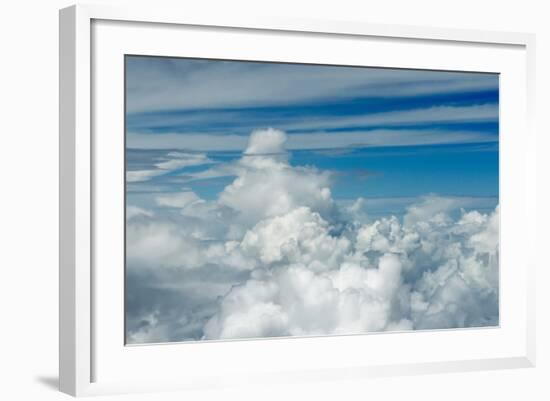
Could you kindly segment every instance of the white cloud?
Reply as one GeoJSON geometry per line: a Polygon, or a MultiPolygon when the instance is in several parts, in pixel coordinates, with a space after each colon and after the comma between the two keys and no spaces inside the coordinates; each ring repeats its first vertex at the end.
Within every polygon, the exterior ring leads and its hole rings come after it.
{"type": "Polygon", "coordinates": [[[181,168],[193,166],[205,165],[215,163],[203,154],[176,152],[168,152],[159,162],[154,164],[151,169],[141,170],[132,170],[126,172],[126,180],[131,183],[147,181],[155,177],[166,174],[170,172],[181,168]]]}
{"type": "Polygon", "coordinates": [[[126,219],[131,219],[135,217],[140,216],[153,217],[153,213],[151,211],[140,208],[136,206],[129,205],[126,209],[126,219]]]}
{"type": "MultiPolygon", "coordinates": [[[[330,175],[313,168],[291,167],[284,150],[286,136],[282,131],[268,130],[254,132],[244,156],[230,168],[237,177],[220,194],[217,200],[206,202],[190,191],[159,196],[156,202],[178,213],[165,220],[139,212],[145,218],[129,220],[127,231],[128,266],[143,272],[194,272],[208,284],[214,268],[222,283],[202,289],[198,279],[192,292],[209,292],[208,302],[199,302],[177,319],[181,333],[194,333],[196,339],[243,338],[271,336],[338,334],[362,332],[494,325],[498,323],[498,257],[499,207],[490,214],[461,210],[473,201],[467,198],[446,198],[430,195],[408,208],[403,218],[391,216],[368,221],[362,216],[362,200],[340,213],[330,194],[330,175]]],[[[147,328],[132,331],[135,342],[162,341],[162,337],[173,339],[167,332],[166,323],[157,322],[160,311],[148,310],[141,312],[147,328]]],[[[161,285],[173,288],[170,280],[161,285]]],[[[179,316],[175,306],[170,313],[179,316]]]]}
{"type": "Polygon", "coordinates": [[[420,109],[416,109],[401,111],[395,111],[343,117],[330,116],[330,118],[311,118],[307,120],[283,125],[282,128],[290,130],[319,130],[336,128],[370,127],[382,126],[389,127],[410,124],[418,124],[462,122],[473,122],[498,121],[498,117],[499,109],[497,104],[481,104],[483,105],[461,106],[439,106],[420,109]]]}
{"type": "Polygon", "coordinates": [[[469,240],[469,244],[479,252],[490,252],[498,247],[499,237],[499,210],[497,206],[497,211],[489,217],[481,216],[479,213],[471,212],[464,217],[467,222],[472,214],[477,218],[469,223],[471,225],[480,225],[485,223],[485,229],[472,235],[469,240]]]}
{"type": "Polygon", "coordinates": [[[350,241],[344,237],[335,237],[330,235],[329,230],[330,226],[318,213],[312,212],[308,207],[299,207],[284,215],[270,218],[261,221],[246,233],[240,245],[243,252],[253,259],[257,259],[263,264],[267,265],[275,262],[302,263],[309,269],[315,271],[324,271],[338,266],[350,248],[350,241]]]}
{"type": "MultiPolygon", "coordinates": [[[[318,218],[307,221],[289,213],[286,225],[280,216],[248,232],[240,245],[248,251],[254,249],[262,264],[247,283],[233,287],[220,304],[220,309],[205,326],[204,339],[355,333],[386,330],[399,330],[493,325],[498,322],[498,244],[493,237],[495,224],[498,220],[498,209],[491,215],[473,221],[468,229],[468,235],[464,235],[464,220],[472,219],[467,212],[457,221],[448,216],[419,221],[415,219],[423,205],[415,206],[407,226],[400,224],[396,218],[382,219],[359,229],[351,243],[346,239],[343,248],[337,236],[327,241],[327,223],[318,218]],[[258,314],[265,307],[270,313],[258,314]],[[314,262],[322,259],[323,268],[314,262]],[[471,238],[484,238],[479,243],[471,238]],[[328,258],[323,252],[333,252],[328,258]],[[461,235],[451,238],[456,231],[461,235]],[[493,242],[484,241],[491,237],[493,242]],[[309,232],[304,239],[304,231],[309,232]]],[[[434,199],[424,205],[428,211],[433,208],[434,199]]],[[[307,213],[302,209],[298,215],[307,213]]]]}
{"type": "Polygon", "coordinates": [[[160,206],[178,208],[183,208],[197,202],[201,201],[200,197],[192,191],[185,191],[181,192],[161,195],[156,197],[156,203],[160,206]]]}
{"type": "Polygon", "coordinates": [[[286,134],[282,131],[270,128],[265,130],[260,130],[252,132],[249,139],[248,145],[245,151],[245,155],[270,155],[284,153],[285,151],[284,145],[286,141],[286,134]]]}
{"type": "Polygon", "coordinates": [[[302,264],[292,264],[276,269],[262,278],[254,278],[239,286],[234,287],[223,300],[218,312],[205,327],[205,339],[274,336],[335,334],[342,333],[356,333],[383,330],[391,323],[395,327],[405,325],[404,318],[394,322],[391,318],[392,304],[396,294],[401,288],[400,274],[401,263],[395,255],[387,254],[382,257],[377,268],[362,268],[352,263],[346,263],[336,270],[323,273],[316,273],[302,264]],[[258,310],[263,311],[268,309],[269,313],[258,314],[258,310]]]}
{"type": "Polygon", "coordinates": [[[237,176],[239,170],[236,165],[230,164],[219,164],[206,170],[195,172],[186,172],[185,174],[186,182],[190,182],[198,180],[204,180],[225,177],[237,176]]]}
{"type": "Polygon", "coordinates": [[[282,149],[286,136],[283,131],[270,130],[264,131],[258,131],[253,136],[248,151],[251,153],[259,151],[262,153],[252,156],[244,155],[238,165],[237,178],[220,193],[218,202],[238,212],[243,223],[252,226],[264,218],[282,215],[300,206],[307,206],[323,215],[331,214],[334,205],[329,188],[330,182],[329,174],[310,167],[294,167],[290,166],[285,156],[281,157],[282,149]]]}
{"type": "Polygon", "coordinates": [[[169,223],[152,221],[140,221],[127,224],[126,237],[127,235],[127,264],[136,268],[154,266],[155,268],[172,267],[193,268],[199,266],[202,262],[200,242],[184,229],[169,223]]]}
{"type": "Polygon", "coordinates": [[[404,224],[407,226],[413,226],[430,227],[434,224],[440,225],[444,225],[449,222],[450,217],[448,216],[447,212],[451,210],[456,209],[460,201],[458,198],[445,198],[434,196],[428,196],[423,199],[421,203],[413,205],[408,209],[404,219],[404,224]]]}
{"type": "Polygon", "coordinates": [[[178,152],[169,152],[164,160],[154,165],[159,169],[164,170],[169,170],[169,171],[184,167],[195,166],[214,163],[203,154],[184,153],[178,152]]]}
{"type": "Polygon", "coordinates": [[[126,181],[131,183],[138,182],[146,181],[152,178],[160,175],[165,173],[165,171],[159,170],[137,170],[133,171],[127,171],[126,174],[126,181]]]}
{"type": "Polygon", "coordinates": [[[432,95],[442,93],[489,90],[498,88],[498,76],[494,74],[484,74],[367,68],[350,68],[293,64],[280,64],[219,61],[215,63],[201,60],[153,60],[145,58],[133,58],[128,61],[128,111],[132,113],[143,111],[213,109],[242,107],[275,106],[362,96],[381,97],[432,95]]]}
{"type": "MultiPolygon", "coordinates": [[[[199,113],[187,113],[148,115],[147,119],[139,124],[132,126],[132,130],[138,132],[146,132],[160,125],[166,125],[178,127],[178,131],[186,135],[193,134],[194,127],[201,127],[206,128],[210,134],[220,136],[227,135],[228,131],[242,135],[249,132],[259,126],[275,126],[291,134],[306,131],[319,131],[337,129],[340,133],[344,130],[378,128],[384,127],[386,129],[405,126],[425,126],[437,124],[498,122],[499,109],[497,103],[489,102],[470,105],[436,106],[427,106],[420,108],[374,112],[367,109],[357,110],[356,114],[348,115],[328,115],[313,111],[296,114],[282,114],[274,111],[266,113],[249,110],[230,111],[222,110],[204,110],[199,113]],[[216,127],[225,127],[223,131],[216,127]]],[[[241,141],[241,145],[245,146],[246,142],[241,141]]]]}
{"type": "MultiPolygon", "coordinates": [[[[312,149],[335,149],[356,146],[388,146],[403,146],[469,143],[488,143],[496,141],[496,137],[480,131],[455,130],[451,132],[435,129],[375,129],[371,130],[344,131],[333,133],[322,132],[300,133],[291,133],[286,135],[287,141],[285,148],[289,150],[312,149]]],[[[159,149],[184,148],[196,151],[244,151],[247,147],[247,136],[218,133],[209,134],[197,133],[161,133],[153,135],[130,132],[127,135],[128,146],[137,149],[159,149]]]]}

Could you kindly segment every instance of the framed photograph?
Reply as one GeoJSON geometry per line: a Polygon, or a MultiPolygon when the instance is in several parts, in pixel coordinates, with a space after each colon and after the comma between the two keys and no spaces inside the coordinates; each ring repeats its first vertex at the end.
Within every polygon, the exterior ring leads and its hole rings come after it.
{"type": "Polygon", "coordinates": [[[534,135],[532,129],[534,36],[526,34],[375,25],[367,23],[258,18],[235,20],[150,9],[115,9],[103,6],[74,6],[60,11],[60,390],[73,395],[207,388],[227,386],[535,366],[533,255],[535,186],[534,135]]]}

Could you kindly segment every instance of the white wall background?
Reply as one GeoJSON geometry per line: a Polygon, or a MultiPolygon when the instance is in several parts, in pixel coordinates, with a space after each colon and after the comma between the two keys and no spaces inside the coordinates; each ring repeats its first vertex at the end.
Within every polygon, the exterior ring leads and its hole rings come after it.
{"type": "MultiPolygon", "coordinates": [[[[58,9],[73,3],[65,0],[3,1],[0,10],[0,142],[0,307],[0,400],[53,400],[69,398],[57,392],[57,328],[58,194],[58,9]]],[[[537,315],[538,367],[531,369],[377,379],[358,382],[332,382],[274,388],[234,389],[222,393],[215,391],[197,394],[172,393],[110,397],[105,399],[157,400],[186,399],[192,400],[247,399],[277,400],[282,399],[358,400],[371,399],[476,400],[483,399],[506,400],[550,400],[550,352],[549,348],[550,328],[549,298],[550,268],[545,252],[550,242],[548,209],[550,173],[548,108],[550,104],[550,26],[545,1],[453,0],[400,0],[341,0],[326,2],[311,0],[276,0],[265,2],[248,0],[214,1],[175,1],[157,0],[149,2],[158,7],[175,3],[192,10],[206,10],[222,14],[243,13],[419,25],[533,32],[537,34],[537,129],[539,133],[538,258],[538,311],[537,315]]],[[[125,4],[138,2],[126,0],[95,1],[99,3],[125,4]]]]}

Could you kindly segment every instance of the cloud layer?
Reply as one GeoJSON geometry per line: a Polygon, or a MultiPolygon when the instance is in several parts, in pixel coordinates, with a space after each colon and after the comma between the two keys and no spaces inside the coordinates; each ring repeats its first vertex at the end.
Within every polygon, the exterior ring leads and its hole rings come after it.
{"type": "Polygon", "coordinates": [[[491,74],[373,68],[365,68],[315,65],[232,61],[191,59],[163,58],[132,56],[127,58],[127,69],[128,111],[132,113],[162,110],[188,110],[280,105],[294,104],[337,99],[343,97],[357,97],[367,92],[374,92],[378,98],[415,96],[498,89],[498,77],[493,73],[493,79],[487,79],[491,74]]]}
{"type": "MultiPolygon", "coordinates": [[[[315,167],[291,166],[285,147],[286,133],[268,128],[252,133],[241,159],[222,168],[214,165],[210,171],[228,170],[234,178],[214,200],[204,200],[188,189],[172,194],[159,194],[155,202],[167,214],[160,214],[130,205],[127,212],[128,322],[128,341],[135,343],[172,341],[336,334],[382,331],[485,326],[498,324],[498,207],[489,214],[462,210],[463,204],[454,198],[427,196],[408,208],[403,217],[389,216],[376,219],[364,218],[360,199],[346,208],[334,201],[331,191],[332,175],[315,167]]],[[[183,163],[212,163],[204,155],[182,154],[159,162],[154,171],[175,170],[183,163]]],[[[127,177],[131,180],[148,176],[134,173],[127,177]]]]}
{"type": "Polygon", "coordinates": [[[370,147],[486,143],[498,143],[498,74],[481,73],[299,64],[136,56],[127,56],[126,61],[126,145],[133,149],[184,149],[203,152],[218,151],[243,151],[247,147],[249,132],[262,127],[278,127],[287,133],[286,149],[332,149],[341,147],[366,146],[370,147]]]}

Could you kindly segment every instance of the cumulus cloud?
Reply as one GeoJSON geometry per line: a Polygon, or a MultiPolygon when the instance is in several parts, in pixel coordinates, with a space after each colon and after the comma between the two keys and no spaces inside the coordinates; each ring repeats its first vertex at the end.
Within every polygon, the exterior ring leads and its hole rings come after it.
{"type": "Polygon", "coordinates": [[[170,288],[171,301],[134,309],[130,318],[130,340],[136,342],[152,342],[191,339],[218,339],[358,333],[363,332],[484,326],[498,324],[498,254],[499,208],[488,214],[464,210],[465,200],[428,195],[409,207],[403,217],[366,218],[360,208],[366,200],[358,200],[343,210],[332,198],[330,173],[311,167],[293,167],[285,150],[286,133],[270,129],[254,132],[241,159],[229,167],[235,176],[214,201],[205,201],[191,191],[159,195],[155,201],[174,215],[164,220],[135,209],[136,218],[127,220],[127,255],[130,274],[144,275],[161,270],[163,279],[154,288],[170,288]],[[193,274],[193,287],[181,283],[193,274]],[[178,295],[182,306],[178,310],[178,295]]]}
{"type": "Polygon", "coordinates": [[[282,131],[269,128],[271,129],[254,131],[250,136],[248,145],[245,151],[245,155],[249,156],[252,155],[277,155],[285,152],[284,145],[286,141],[286,134],[282,131]]]}
{"type": "Polygon", "coordinates": [[[320,171],[313,167],[293,167],[289,164],[283,146],[287,138],[284,132],[271,129],[254,132],[243,158],[239,162],[238,177],[222,191],[219,197],[219,203],[235,210],[246,224],[254,224],[267,217],[280,216],[302,206],[310,207],[326,216],[334,211],[334,203],[331,196],[330,185],[330,173],[320,171]]]}
{"type": "Polygon", "coordinates": [[[299,207],[283,215],[263,220],[247,231],[239,246],[248,255],[266,265],[276,262],[302,263],[309,269],[313,271],[325,271],[338,264],[350,249],[350,242],[345,236],[333,236],[329,234],[330,225],[317,213],[313,213],[309,207],[299,207]]]}
{"type": "Polygon", "coordinates": [[[264,277],[254,278],[239,286],[233,288],[223,299],[220,310],[205,326],[204,339],[229,338],[357,333],[384,330],[392,324],[391,328],[412,328],[412,323],[402,318],[397,321],[391,320],[392,303],[401,287],[400,277],[401,263],[397,256],[388,254],[381,258],[376,268],[362,268],[352,262],[343,263],[337,270],[317,273],[300,263],[285,265],[268,273],[264,273],[264,277]]]}
{"type": "Polygon", "coordinates": [[[333,334],[389,330],[427,329],[494,325],[498,323],[498,240],[494,240],[494,223],[498,224],[498,210],[488,216],[474,212],[464,213],[458,221],[439,213],[429,219],[411,223],[423,207],[431,209],[434,203],[448,204],[446,199],[432,198],[412,208],[406,225],[394,218],[382,219],[361,227],[348,237],[329,235],[328,223],[305,208],[286,215],[287,225],[281,217],[262,223],[246,234],[241,246],[262,261],[262,267],[245,283],[234,287],[221,302],[220,309],[205,327],[204,339],[223,338],[333,334]],[[258,317],[258,310],[270,310],[258,317]]]}

